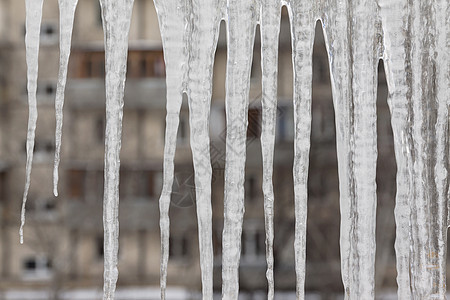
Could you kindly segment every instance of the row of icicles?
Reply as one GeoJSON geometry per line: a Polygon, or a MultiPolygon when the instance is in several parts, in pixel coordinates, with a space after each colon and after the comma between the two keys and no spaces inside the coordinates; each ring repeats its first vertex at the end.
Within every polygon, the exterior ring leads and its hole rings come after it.
{"type": "MultiPolygon", "coordinates": [[[[224,206],[224,226],[222,246],[222,299],[237,299],[239,291],[239,265],[244,206],[244,180],[246,131],[251,66],[256,25],[261,28],[262,74],[262,131],[261,135],[268,290],[268,299],[274,299],[274,270],[273,241],[274,192],[272,183],[277,97],[278,46],[281,7],[286,4],[291,24],[292,56],[294,71],[294,111],[295,133],[293,170],[295,203],[295,268],[297,276],[296,298],[304,300],[308,160],[310,145],[312,77],[312,55],[316,20],[321,20],[328,52],[336,119],[341,215],[341,267],[346,299],[374,299],[377,137],[376,126],[377,61],[383,57],[387,74],[397,166],[396,229],[397,282],[399,299],[445,298],[447,206],[449,196],[448,173],[448,122],[450,85],[449,48],[450,6],[446,0],[377,0],[358,1],[272,0],[154,0],[159,20],[166,64],[167,107],[163,189],[160,200],[161,254],[161,298],[165,299],[169,247],[169,210],[174,171],[174,158],[182,95],[186,93],[189,100],[191,139],[194,167],[203,299],[213,299],[213,262],[209,122],[214,56],[217,45],[219,22],[226,19],[227,33],[227,71],[226,94],[227,141],[224,206]]],[[[113,299],[117,280],[119,177],[121,137],[128,40],[133,0],[100,0],[105,38],[106,108],[104,212],[104,299],[113,299]]],[[[36,94],[40,28],[43,0],[26,0],[26,48],[29,112],[27,143],[26,180],[21,217],[20,240],[22,244],[26,201],[29,188],[37,114],[36,94]]],[[[64,96],[75,11],[78,0],[59,0],[60,18],[60,65],[55,102],[56,118],[56,143],[53,190],[56,197],[60,156],[64,96]]]]}

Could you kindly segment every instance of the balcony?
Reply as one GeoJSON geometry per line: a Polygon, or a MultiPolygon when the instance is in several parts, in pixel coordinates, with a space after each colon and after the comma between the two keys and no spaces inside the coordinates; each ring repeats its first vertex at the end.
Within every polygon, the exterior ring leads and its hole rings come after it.
{"type": "MultiPolygon", "coordinates": [[[[161,78],[147,78],[143,79],[133,79],[127,80],[126,84],[124,101],[127,108],[163,109],[165,108],[166,100],[166,88],[165,79],[161,78]]],[[[67,86],[66,93],[67,105],[72,108],[76,109],[89,108],[103,108],[105,105],[105,83],[103,79],[91,78],[87,79],[70,79],[67,86]]]]}

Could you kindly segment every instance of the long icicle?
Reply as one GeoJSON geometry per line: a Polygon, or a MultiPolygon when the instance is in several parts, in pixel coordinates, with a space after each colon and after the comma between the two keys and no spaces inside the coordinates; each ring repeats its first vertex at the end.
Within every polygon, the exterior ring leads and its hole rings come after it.
{"type": "Polygon", "coordinates": [[[446,289],[445,268],[447,225],[445,221],[447,213],[448,169],[448,158],[446,153],[448,148],[448,93],[444,90],[449,87],[448,68],[448,61],[444,61],[447,44],[448,24],[448,4],[438,1],[431,2],[423,1],[412,2],[411,15],[411,36],[412,40],[411,57],[412,80],[411,84],[413,109],[412,127],[414,140],[414,152],[413,179],[414,197],[412,227],[412,252],[414,263],[412,263],[412,290],[414,298],[433,299],[441,299],[445,298],[446,289]]]}
{"type": "Polygon", "coordinates": [[[213,265],[212,222],[211,187],[212,171],[210,157],[210,147],[209,128],[214,58],[219,33],[220,15],[220,0],[192,0],[192,31],[189,54],[189,78],[188,85],[190,128],[191,134],[190,138],[195,174],[196,207],[197,211],[201,271],[202,279],[202,290],[203,300],[213,300],[213,265]]]}
{"type": "Polygon", "coordinates": [[[382,19],[384,53],[383,57],[386,73],[387,82],[389,91],[388,102],[391,114],[391,122],[393,131],[394,145],[397,167],[397,175],[396,180],[397,186],[395,211],[396,233],[395,246],[397,271],[398,299],[411,299],[410,260],[410,189],[411,182],[410,171],[412,166],[411,155],[412,140],[410,129],[411,115],[409,90],[407,82],[411,78],[407,70],[407,53],[406,48],[407,40],[408,13],[406,0],[379,0],[381,21],[382,19]]]}
{"type": "Polygon", "coordinates": [[[369,6],[363,1],[346,2],[332,1],[325,7],[323,21],[327,49],[329,54],[331,81],[335,111],[339,176],[340,185],[341,231],[340,243],[341,251],[341,269],[346,299],[374,299],[375,231],[376,191],[375,183],[377,150],[376,145],[376,70],[377,50],[375,25],[376,13],[374,2],[369,6]]]}
{"type": "Polygon", "coordinates": [[[55,152],[53,176],[53,192],[55,196],[58,196],[58,180],[59,176],[58,171],[60,160],[61,139],[62,135],[63,115],[64,95],[67,77],[67,73],[70,54],[72,33],[74,20],[75,11],[77,6],[78,0],[59,0],[60,24],[60,61],[55,103],[56,122],[55,143],[56,147],[55,152]]]}
{"type": "Polygon", "coordinates": [[[262,122],[261,141],[263,172],[263,185],[265,222],[266,244],[266,254],[267,268],[266,275],[268,283],[268,300],[274,299],[274,258],[273,251],[274,229],[274,202],[273,179],[273,166],[275,135],[275,129],[277,110],[277,85],[278,63],[278,47],[280,27],[280,20],[281,6],[280,1],[274,0],[263,0],[261,4],[260,22],[261,34],[261,46],[262,92],[261,104],[262,108],[262,122]]]}
{"type": "Polygon", "coordinates": [[[294,247],[295,255],[296,285],[296,293],[297,299],[304,299],[304,294],[306,254],[306,227],[307,223],[308,175],[310,143],[311,125],[312,76],[312,59],[315,28],[315,12],[314,1],[307,1],[299,0],[291,2],[288,8],[291,25],[292,53],[294,90],[293,95],[294,117],[295,129],[293,175],[294,181],[295,215],[295,236],[294,247]]]}
{"type": "Polygon", "coordinates": [[[438,282],[433,281],[434,274],[440,269],[434,263],[439,251],[434,243],[435,231],[439,228],[433,215],[437,204],[435,197],[436,187],[434,181],[434,169],[430,166],[435,164],[435,138],[437,106],[436,99],[436,73],[437,64],[434,54],[435,40],[434,15],[432,3],[424,1],[415,1],[410,4],[411,20],[411,28],[410,32],[411,42],[411,61],[412,79],[410,84],[411,88],[413,114],[412,121],[413,145],[413,153],[414,163],[412,167],[413,179],[412,190],[411,221],[412,256],[411,263],[411,271],[412,293],[413,298],[423,299],[440,298],[436,293],[437,286],[432,286],[438,282]]]}
{"type": "Polygon", "coordinates": [[[117,260],[119,241],[119,222],[118,218],[119,200],[119,178],[123,107],[124,103],[123,99],[126,75],[128,44],[128,37],[134,0],[100,0],[105,38],[105,61],[106,109],[105,155],[105,169],[104,174],[105,178],[103,206],[104,238],[104,289],[103,300],[113,300],[118,277],[117,260]]]}
{"type": "Polygon", "coordinates": [[[341,272],[345,295],[349,295],[350,287],[349,269],[350,265],[350,242],[349,238],[350,224],[350,199],[351,195],[349,166],[352,153],[349,144],[349,130],[351,127],[351,121],[349,111],[350,83],[349,65],[349,57],[350,52],[347,38],[343,33],[347,32],[347,16],[348,7],[346,2],[332,1],[324,9],[322,21],[326,48],[328,53],[328,57],[330,69],[330,75],[333,98],[333,103],[335,112],[336,134],[336,145],[338,165],[341,221],[340,235],[341,272]]]}
{"type": "Polygon", "coordinates": [[[435,2],[435,6],[434,10],[436,14],[435,20],[436,36],[436,48],[435,52],[436,60],[436,78],[437,90],[436,94],[437,110],[436,123],[435,127],[436,133],[436,141],[434,176],[436,190],[437,208],[432,214],[436,213],[437,220],[436,233],[434,242],[437,249],[437,256],[434,261],[440,268],[435,271],[433,281],[433,294],[440,298],[444,298],[446,293],[447,247],[447,233],[448,225],[447,221],[449,213],[448,208],[449,177],[450,161],[449,151],[450,147],[449,117],[450,103],[448,92],[450,85],[450,64],[449,60],[450,42],[450,6],[448,1],[441,0],[435,2]]]}
{"type": "Polygon", "coordinates": [[[35,133],[38,114],[37,108],[36,93],[37,89],[38,67],[39,45],[43,0],[25,0],[26,10],[26,34],[25,38],[27,69],[27,85],[28,97],[29,113],[27,137],[26,148],[27,157],[26,166],[26,178],[21,211],[21,224],[19,232],[20,236],[20,243],[23,244],[23,233],[25,222],[25,208],[31,180],[31,172],[35,139],[35,133]]]}
{"type": "Polygon", "coordinates": [[[244,177],[246,153],[246,139],[248,116],[248,107],[250,83],[250,73],[253,55],[253,49],[256,24],[256,12],[255,1],[247,0],[227,0],[227,7],[227,55],[226,94],[226,118],[227,122],[226,145],[225,185],[224,200],[224,223],[222,247],[222,298],[228,300],[237,300],[239,292],[239,267],[244,209],[244,177]]]}
{"type": "Polygon", "coordinates": [[[352,1],[350,24],[351,28],[350,33],[352,88],[352,100],[353,127],[351,131],[350,142],[354,150],[350,167],[353,169],[352,188],[354,192],[351,202],[351,219],[352,227],[350,232],[351,246],[351,269],[351,284],[350,299],[375,299],[375,257],[376,241],[375,237],[377,196],[376,189],[377,139],[377,120],[376,111],[377,89],[377,67],[380,54],[377,36],[379,27],[377,23],[377,8],[376,3],[368,3],[364,0],[352,1]]]}
{"type": "Polygon", "coordinates": [[[189,13],[187,4],[180,5],[179,1],[171,0],[155,0],[154,2],[158,16],[159,23],[163,43],[166,72],[167,101],[166,108],[167,112],[166,119],[166,128],[165,137],[163,175],[163,187],[159,201],[160,211],[161,251],[160,281],[161,295],[162,300],[166,299],[167,270],[169,255],[169,244],[170,228],[169,211],[174,172],[174,158],[175,154],[177,133],[179,122],[179,117],[182,101],[182,94],[185,88],[188,62],[188,51],[187,44],[189,36],[190,26],[187,22],[189,13]]]}

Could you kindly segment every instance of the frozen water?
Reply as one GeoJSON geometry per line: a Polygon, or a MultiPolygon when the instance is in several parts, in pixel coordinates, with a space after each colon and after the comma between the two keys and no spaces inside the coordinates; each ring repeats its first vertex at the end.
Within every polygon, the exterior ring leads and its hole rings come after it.
{"type": "Polygon", "coordinates": [[[119,196],[119,180],[121,137],[122,130],[123,102],[126,73],[129,31],[134,0],[100,0],[105,41],[105,53],[106,117],[105,150],[105,177],[103,207],[104,239],[104,300],[114,299],[115,288],[118,277],[117,260],[119,241],[119,222],[118,218],[119,196]]]}
{"type": "MultiPolygon", "coordinates": [[[[340,194],[341,227],[340,231],[341,267],[346,299],[374,299],[376,194],[376,171],[377,149],[376,110],[377,66],[380,57],[384,60],[389,91],[389,99],[398,173],[395,215],[398,299],[441,299],[445,297],[446,233],[449,222],[449,145],[450,75],[449,50],[450,6],[447,0],[426,1],[390,0],[363,1],[313,0],[278,1],[274,0],[191,0],[187,1],[155,0],[163,42],[167,79],[167,107],[163,189],[160,200],[161,252],[161,298],[165,299],[169,250],[169,207],[174,174],[174,159],[182,96],[185,92],[189,102],[192,150],[194,163],[203,297],[208,300],[213,298],[212,282],[213,255],[212,242],[211,173],[209,131],[212,73],[220,20],[225,18],[227,33],[226,118],[227,122],[222,277],[222,299],[237,299],[239,292],[239,266],[244,207],[244,175],[250,74],[256,25],[261,25],[262,57],[262,147],[264,210],[266,227],[266,246],[268,298],[274,298],[273,216],[275,202],[272,181],[275,127],[276,121],[278,41],[281,5],[287,5],[291,24],[294,77],[293,95],[295,131],[293,176],[295,201],[295,266],[297,278],[296,298],[304,299],[306,248],[307,187],[311,124],[312,53],[316,20],[322,21],[329,61],[336,125],[340,194]]],[[[118,194],[123,98],[129,30],[133,0],[100,0],[105,34],[106,74],[106,131],[104,204],[105,264],[104,299],[113,299],[117,279],[118,223],[118,194]]],[[[26,200],[29,187],[37,116],[36,95],[39,42],[42,0],[26,0],[26,42],[29,113],[27,144],[26,180],[21,218],[20,238],[22,243],[26,200]]],[[[55,106],[57,115],[54,190],[57,195],[58,168],[61,137],[63,100],[76,0],[60,1],[61,22],[60,69],[55,106]]]]}
{"type": "Polygon", "coordinates": [[[274,298],[274,258],[273,251],[274,229],[273,225],[274,205],[274,195],[272,178],[273,176],[273,163],[277,106],[277,83],[278,61],[278,44],[280,28],[280,15],[281,5],[279,1],[275,0],[266,0],[261,3],[260,21],[261,37],[261,46],[262,90],[262,96],[261,100],[262,112],[262,120],[261,141],[263,168],[263,182],[264,206],[266,237],[266,250],[267,270],[266,275],[268,282],[268,293],[267,297],[269,300],[274,298]]]}
{"type": "Polygon", "coordinates": [[[71,43],[75,11],[78,1],[79,0],[60,0],[58,1],[60,13],[60,59],[58,79],[55,102],[56,122],[55,143],[56,147],[55,152],[55,157],[53,177],[53,187],[54,195],[58,197],[58,180],[59,176],[58,171],[60,160],[61,139],[62,133],[63,113],[64,95],[67,76],[67,72],[70,53],[71,43]]]}
{"type": "Polygon", "coordinates": [[[213,261],[214,257],[212,241],[212,222],[211,189],[212,170],[211,166],[209,133],[210,105],[212,93],[212,84],[214,57],[218,39],[219,24],[221,15],[219,1],[215,0],[193,0],[192,5],[192,16],[191,39],[188,44],[189,50],[189,64],[187,88],[189,103],[190,126],[191,132],[190,138],[195,175],[196,199],[199,239],[200,261],[202,276],[202,285],[203,299],[213,299],[213,261]]]}
{"type": "Polygon", "coordinates": [[[161,275],[160,279],[161,291],[161,299],[166,299],[166,295],[167,267],[169,255],[169,237],[170,233],[169,224],[169,214],[170,200],[174,174],[174,159],[176,147],[176,140],[179,121],[179,116],[182,100],[182,94],[186,90],[188,59],[188,51],[187,47],[190,28],[187,21],[190,7],[184,2],[160,0],[155,0],[155,5],[158,15],[164,50],[164,54],[166,65],[167,102],[166,107],[167,112],[163,169],[163,186],[159,202],[160,210],[161,250],[161,275]]]}
{"type": "Polygon", "coordinates": [[[295,211],[295,238],[294,242],[295,258],[295,267],[297,279],[296,294],[298,299],[304,299],[305,270],[306,256],[306,239],[307,207],[308,189],[307,191],[309,158],[311,125],[312,69],[312,57],[315,27],[315,13],[316,9],[313,1],[291,1],[287,7],[288,9],[291,27],[292,54],[294,87],[293,96],[295,138],[294,141],[294,160],[293,167],[295,211]]]}
{"type": "Polygon", "coordinates": [[[224,198],[224,226],[222,240],[222,299],[237,299],[239,291],[239,264],[241,249],[241,239],[244,211],[244,190],[247,128],[248,118],[248,109],[250,82],[250,75],[253,53],[254,39],[259,9],[256,1],[228,0],[226,13],[227,17],[226,27],[227,31],[227,61],[226,84],[226,122],[227,126],[226,141],[225,189],[224,198]]]}
{"type": "Polygon", "coordinates": [[[31,172],[35,139],[36,124],[38,115],[36,98],[38,70],[39,43],[43,0],[26,0],[26,31],[25,42],[26,50],[27,72],[27,86],[28,96],[29,114],[26,147],[27,158],[26,167],[26,175],[21,214],[20,239],[20,243],[23,243],[23,230],[25,223],[25,207],[29,189],[30,188],[31,172]]]}

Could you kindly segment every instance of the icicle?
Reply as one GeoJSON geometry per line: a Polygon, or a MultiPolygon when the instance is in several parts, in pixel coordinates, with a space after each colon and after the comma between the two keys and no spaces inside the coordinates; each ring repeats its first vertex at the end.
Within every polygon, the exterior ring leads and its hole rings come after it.
{"type": "Polygon", "coordinates": [[[60,0],[58,1],[60,13],[60,60],[59,71],[55,103],[56,121],[55,144],[56,144],[53,175],[53,192],[55,196],[58,196],[58,180],[59,176],[58,171],[60,160],[61,138],[62,132],[63,114],[64,94],[67,76],[67,71],[70,53],[72,33],[73,27],[75,10],[78,2],[78,0],[60,0]]]}
{"type": "Polygon", "coordinates": [[[26,167],[26,179],[21,214],[20,239],[20,243],[23,244],[23,230],[25,223],[25,209],[31,178],[31,172],[35,139],[35,133],[37,118],[38,116],[36,98],[38,71],[39,42],[41,25],[43,0],[25,0],[26,10],[26,34],[25,38],[26,50],[27,72],[27,84],[29,111],[27,138],[26,147],[27,158],[26,167]]]}
{"type": "Polygon", "coordinates": [[[407,68],[407,44],[408,16],[407,1],[379,0],[380,14],[382,20],[383,32],[384,56],[383,56],[389,93],[388,102],[391,113],[391,122],[393,130],[395,152],[397,167],[397,185],[395,213],[396,227],[396,237],[395,244],[397,268],[398,299],[411,299],[410,260],[410,192],[411,180],[410,171],[412,167],[411,155],[412,139],[410,129],[411,115],[409,89],[407,82],[410,78],[407,68]]]}
{"type": "Polygon", "coordinates": [[[447,206],[446,196],[448,189],[448,160],[446,148],[448,148],[448,90],[449,85],[448,68],[448,61],[444,60],[447,55],[448,15],[448,3],[441,1],[430,2],[424,1],[411,2],[411,67],[412,79],[410,83],[411,88],[413,113],[412,123],[414,164],[412,169],[414,181],[412,185],[413,189],[412,218],[411,222],[412,226],[412,261],[411,270],[412,292],[414,298],[426,298],[441,299],[445,298],[445,257],[447,206]]]}
{"type": "Polygon", "coordinates": [[[375,2],[369,3],[365,1],[352,1],[350,38],[351,48],[351,75],[352,97],[348,99],[350,102],[352,125],[350,129],[350,146],[353,151],[350,163],[351,173],[351,187],[353,194],[351,200],[351,223],[350,240],[351,244],[350,271],[350,299],[374,299],[375,279],[375,258],[376,240],[375,236],[377,195],[376,190],[377,138],[377,119],[376,112],[377,90],[377,71],[379,56],[379,48],[377,36],[379,28],[377,24],[377,7],[375,2]]]}
{"type": "Polygon", "coordinates": [[[256,15],[257,9],[254,1],[246,0],[227,0],[227,45],[226,104],[226,118],[227,122],[226,147],[225,185],[224,202],[224,223],[222,249],[222,299],[237,299],[239,290],[239,266],[241,246],[241,239],[244,210],[244,177],[246,153],[246,142],[248,115],[248,106],[250,82],[250,73],[253,54],[254,37],[256,26],[256,15]]]}
{"type": "Polygon", "coordinates": [[[351,91],[349,84],[350,79],[349,68],[349,47],[346,36],[341,36],[343,32],[347,32],[348,28],[347,19],[348,7],[346,1],[341,4],[333,0],[324,10],[323,27],[325,42],[328,54],[330,69],[330,74],[333,97],[333,102],[335,109],[336,135],[336,142],[338,165],[341,222],[340,231],[340,239],[341,273],[345,291],[345,295],[349,295],[350,273],[349,269],[350,245],[349,237],[350,227],[350,179],[349,181],[350,149],[348,141],[350,123],[349,112],[349,100],[351,91]]]}
{"type": "Polygon", "coordinates": [[[295,257],[295,267],[297,279],[296,288],[297,299],[304,299],[305,268],[306,258],[306,239],[307,209],[308,187],[307,189],[309,159],[311,124],[312,72],[312,58],[315,28],[315,12],[314,1],[307,1],[300,0],[296,1],[291,1],[288,8],[291,25],[292,55],[294,83],[293,99],[294,111],[295,134],[294,147],[294,163],[293,167],[294,185],[295,207],[295,239],[294,243],[295,257]]]}
{"type": "Polygon", "coordinates": [[[118,277],[117,263],[119,228],[118,214],[119,202],[119,180],[120,156],[123,110],[123,98],[126,74],[128,43],[128,36],[134,0],[100,0],[105,38],[106,104],[105,162],[105,175],[103,212],[104,230],[104,291],[103,300],[114,299],[116,284],[118,277]]]}
{"type": "Polygon", "coordinates": [[[374,299],[375,227],[376,199],[376,188],[375,179],[377,150],[376,145],[376,81],[377,45],[375,45],[376,15],[375,5],[360,1],[350,3],[333,1],[325,7],[324,27],[327,50],[329,54],[333,97],[336,116],[337,147],[340,188],[341,222],[341,236],[340,241],[342,275],[346,299],[374,299]]]}
{"type": "Polygon", "coordinates": [[[446,91],[450,85],[449,80],[448,47],[447,43],[450,11],[447,1],[426,2],[422,1],[410,2],[400,0],[393,3],[380,1],[381,12],[385,34],[385,55],[386,60],[398,171],[397,184],[398,188],[396,213],[397,231],[396,247],[399,291],[399,298],[424,298],[445,299],[446,241],[448,210],[448,96],[446,91]]]}
{"type": "Polygon", "coordinates": [[[430,173],[432,173],[431,184],[429,185],[432,202],[430,215],[431,219],[431,250],[428,255],[429,262],[429,266],[437,265],[437,268],[431,268],[432,276],[432,285],[431,298],[444,299],[446,296],[446,270],[447,236],[448,200],[447,196],[449,189],[449,180],[448,180],[450,157],[448,156],[449,146],[449,102],[448,90],[450,87],[450,68],[449,55],[450,45],[448,41],[450,40],[450,6],[448,1],[433,1],[433,6],[430,11],[434,14],[434,28],[430,28],[435,31],[434,57],[437,60],[430,70],[435,70],[435,80],[428,81],[431,91],[435,93],[435,99],[430,99],[431,105],[436,105],[436,110],[432,112],[431,119],[435,121],[435,125],[429,128],[429,143],[435,143],[435,147],[434,153],[427,153],[434,155],[430,158],[428,168],[430,173]]]}
{"type": "Polygon", "coordinates": [[[172,188],[174,173],[174,159],[176,147],[176,140],[179,121],[179,114],[182,102],[182,94],[185,88],[188,62],[188,43],[190,27],[189,16],[189,7],[187,3],[182,3],[172,0],[155,0],[154,3],[157,11],[163,44],[166,69],[167,103],[166,106],[167,111],[164,156],[163,189],[159,200],[160,210],[161,252],[161,276],[160,280],[161,292],[161,299],[166,299],[165,293],[166,289],[167,273],[167,267],[169,255],[169,241],[170,229],[169,212],[171,192],[172,188]]]}
{"type": "Polygon", "coordinates": [[[190,125],[191,134],[190,139],[195,173],[196,203],[198,224],[200,259],[202,282],[203,299],[213,299],[213,261],[214,257],[212,241],[212,219],[211,196],[211,184],[212,174],[210,154],[209,123],[214,57],[217,45],[220,20],[220,0],[192,0],[192,33],[189,45],[189,81],[188,85],[190,125]]]}
{"type": "Polygon", "coordinates": [[[265,223],[266,239],[266,252],[267,270],[266,275],[268,282],[268,300],[274,299],[274,264],[273,249],[274,231],[273,222],[274,208],[273,173],[273,165],[275,134],[275,130],[277,107],[277,85],[278,63],[278,46],[280,27],[280,18],[281,6],[279,1],[275,0],[262,0],[261,7],[261,18],[260,22],[261,34],[261,46],[262,90],[262,96],[261,100],[262,110],[262,123],[261,142],[263,166],[263,182],[264,204],[265,223]]]}

